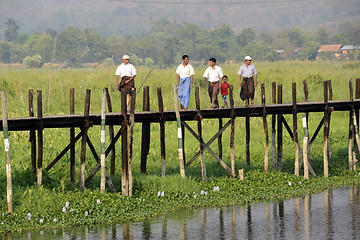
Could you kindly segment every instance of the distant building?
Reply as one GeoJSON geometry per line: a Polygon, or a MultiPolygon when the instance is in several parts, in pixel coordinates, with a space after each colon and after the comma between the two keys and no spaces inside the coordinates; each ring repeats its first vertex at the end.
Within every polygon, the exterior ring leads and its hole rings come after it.
{"type": "Polygon", "coordinates": [[[341,53],[341,57],[346,59],[349,60],[359,60],[360,58],[360,46],[346,45],[342,47],[341,47],[340,51],[341,53]]]}
{"type": "Polygon", "coordinates": [[[332,45],[321,45],[321,46],[318,50],[318,55],[316,59],[318,60],[324,58],[339,58],[339,57],[341,53],[340,48],[341,50],[342,45],[340,44],[334,44],[332,45]]]}

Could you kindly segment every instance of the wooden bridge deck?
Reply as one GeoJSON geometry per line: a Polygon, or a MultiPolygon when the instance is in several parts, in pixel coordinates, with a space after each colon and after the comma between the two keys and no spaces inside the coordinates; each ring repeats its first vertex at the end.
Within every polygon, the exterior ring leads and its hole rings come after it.
{"type": "MultiPolygon", "coordinates": [[[[17,131],[34,130],[42,128],[59,128],[82,127],[86,119],[85,115],[79,114],[74,114],[70,115],[44,115],[43,118],[33,117],[9,118],[8,121],[8,127],[9,131],[17,131]]],[[[268,114],[293,114],[293,103],[286,103],[284,104],[268,104],[263,107],[262,105],[258,105],[247,107],[243,106],[239,107],[234,107],[234,112],[236,117],[258,117],[263,116],[264,111],[268,114]]],[[[231,108],[220,108],[218,109],[201,109],[202,118],[212,119],[223,118],[231,118],[231,108]]],[[[303,112],[323,112],[326,106],[326,103],[320,101],[314,102],[298,102],[296,106],[298,113],[303,112]]],[[[355,99],[352,101],[329,101],[327,106],[335,111],[349,111],[352,107],[356,108],[360,108],[360,99],[355,99]]],[[[135,113],[135,122],[160,122],[161,116],[161,111],[140,111],[135,113]]],[[[111,112],[106,114],[106,125],[120,125],[124,118],[120,112],[111,112]]],[[[190,121],[197,120],[198,113],[196,109],[189,109],[185,111],[180,111],[181,120],[190,121]]],[[[99,112],[94,114],[90,114],[89,121],[94,125],[101,125],[101,115],[99,112]]],[[[167,121],[176,121],[175,110],[167,110],[169,111],[164,111],[163,116],[167,121]]],[[[2,120],[0,120],[0,131],[2,131],[2,120]]]]}

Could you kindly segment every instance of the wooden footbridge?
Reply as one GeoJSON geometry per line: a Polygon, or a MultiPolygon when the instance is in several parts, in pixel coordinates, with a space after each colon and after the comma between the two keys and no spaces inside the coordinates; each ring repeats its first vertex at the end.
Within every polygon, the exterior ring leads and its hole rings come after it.
{"type": "MultiPolygon", "coordinates": [[[[31,159],[33,170],[37,172],[37,185],[42,185],[43,157],[43,129],[48,128],[70,128],[70,141],[60,154],[44,169],[48,171],[70,150],[70,180],[75,184],[75,143],[81,139],[80,189],[84,190],[99,169],[101,169],[101,191],[105,191],[105,179],[111,191],[116,191],[111,179],[105,170],[105,159],[110,153],[110,175],[115,174],[115,145],[121,136],[122,157],[122,195],[132,196],[132,158],[133,130],[134,122],[142,123],[141,154],[141,172],[146,173],[146,161],[149,150],[150,138],[150,123],[160,123],[161,172],[164,177],[166,173],[165,145],[165,121],[178,121],[178,145],[180,173],[185,178],[185,169],[200,156],[203,181],[207,180],[204,153],[205,149],[218,161],[231,177],[235,177],[235,151],[234,146],[235,120],[242,117],[246,118],[246,163],[250,166],[250,117],[261,117],[263,121],[265,143],[264,164],[264,171],[268,171],[269,135],[267,115],[271,115],[271,129],[272,167],[280,170],[282,166],[283,138],[283,126],[293,140],[295,149],[295,170],[294,174],[299,175],[299,170],[302,164],[304,165],[304,177],[308,178],[309,172],[316,175],[312,168],[309,160],[311,146],[323,126],[323,138],[324,176],[328,176],[329,143],[328,143],[331,112],[336,111],[346,111],[350,112],[349,125],[349,169],[352,170],[356,168],[355,148],[360,149],[357,123],[359,118],[360,98],[360,79],[356,79],[355,98],[353,91],[353,80],[349,79],[349,100],[333,101],[331,81],[324,81],[324,101],[308,102],[308,95],[307,82],[303,81],[305,102],[297,102],[296,82],[292,84],[292,103],[282,103],[282,85],[272,84],[272,100],[271,104],[265,103],[265,85],[261,85],[262,104],[246,107],[234,107],[233,90],[231,85],[229,95],[230,107],[218,109],[200,109],[199,88],[196,86],[195,93],[196,109],[179,110],[178,106],[176,86],[174,86],[174,100],[175,110],[164,110],[161,88],[157,88],[158,103],[159,111],[149,111],[149,86],[144,87],[143,96],[143,111],[135,112],[135,88],[131,94],[131,109],[127,110],[125,92],[121,93],[121,112],[112,112],[111,100],[107,89],[103,89],[102,102],[102,112],[97,114],[90,114],[90,89],[86,93],[84,114],[74,114],[74,89],[70,89],[70,115],[42,115],[42,92],[37,90],[37,117],[34,113],[33,102],[33,91],[29,89],[29,117],[7,118],[6,101],[5,93],[2,91],[3,113],[0,130],[4,132],[5,149],[10,160],[9,150],[8,131],[30,131],[31,159]],[[183,139],[185,128],[199,141],[199,150],[190,160],[185,161],[183,139]],[[201,121],[205,119],[219,119],[219,129],[209,141],[205,143],[202,137],[202,126],[201,121]],[[230,142],[231,154],[231,166],[227,166],[222,159],[222,133],[227,127],[231,128],[230,142]],[[100,158],[88,136],[88,129],[95,125],[101,125],[101,137],[102,145],[100,158]],[[309,138],[308,129],[308,115],[312,112],[320,112],[324,115],[313,135],[309,138]],[[85,179],[85,166],[86,146],[88,146],[98,164],[91,172],[85,179]],[[297,118],[299,113],[303,113],[304,140],[299,144],[297,118]],[[110,144],[105,149],[105,125],[109,127],[110,144]],[[209,145],[218,139],[218,154],[213,151],[209,145]],[[292,127],[288,124],[283,115],[292,115],[293,120],[292,127]],[[186,122],[197,121],[197,131],[193,130],[186,122]],[[114,125],[121,126],[118,132],[114,133],[114,125]],[[75,128],[80,128],[81,132],[75,136],[75,128]],[[224,125],[223,120],[228,120],[224,125]]],[[[11,170],[9,159],[7,169],[11,170]]]]}

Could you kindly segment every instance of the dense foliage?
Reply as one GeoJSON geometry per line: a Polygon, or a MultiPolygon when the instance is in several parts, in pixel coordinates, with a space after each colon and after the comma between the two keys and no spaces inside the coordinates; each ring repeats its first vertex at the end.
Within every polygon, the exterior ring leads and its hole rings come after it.
{"type": "MultiPolygon", "coordinates": [[[[187,22],[177,23],[165,18],[152,21],[152,28],[146,33],[139,35],[114,35],[106,37],[94,30],[69,27],[59,32],[53,29],[49,29],[45,32],[37,32],[31,35],[17,32],[18,28],[13,18],[8,20],[7,41],[0,42],[0,62],[7,63],[22,62],[26,56],[40,55],[44,62],[69,63],[72,67],[79,66],[83,63],[102,63],[106,58],[111,58],[117,63],[121,62],[122,55],[126,53],[131,55],[132,63],[136,65],[148,65],[155,64],[163,67],[176,65],[180,60],[183,54],[188,54],[192,61],[202,63],[207,61],[210,57],[214,57],[220,62],[230,62],[242,60],[246,55],[250,55],[257,61],[271,61],[295,59],[312,60],[316,58],[318,48],[323,44],[343,44],[360,45],[360,28],[357,24],[348,23],[341,25],[338,34],[329,34],[323,26],[314,31],[305,31],[299,28],[289,29],[274,32],[264,31],[257,31],[251,28],[245,28],[237,35],[229,24],[222,24],[210,30],[201,28],[195,24],[187,22]]],[[[355,60],[355,55],[348,54],[348,60],[355,60]]],[[[333,58],[332,53],[327,58],[333,58]]]]}

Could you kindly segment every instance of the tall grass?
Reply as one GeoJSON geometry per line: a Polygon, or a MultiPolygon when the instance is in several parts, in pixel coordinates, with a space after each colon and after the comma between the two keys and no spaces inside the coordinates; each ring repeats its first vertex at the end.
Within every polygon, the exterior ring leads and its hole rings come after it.
{"type": "MultiPolygon", "coordinates": [[[[51,69],[15,69],[2,67],[0,71],[0,90],[6,91],[9,118],[28,116],[28,90],[42,90],[44,115],[69,114],[69,98],[70,88],[75,88],[75,112],[81,114],[84,110],[86,89],[91,89],[91,98],[90,113],[99,113],[101,109],[101,90],[108,86],[114,111],[120,111],[120,95],[115,86],[115,67],[59,70],[51,69]],[[49,95],[49,83],[51,79],[51,91],[49,95]],[[49,111],[47,103],[50,94],[49,111]]],[[[312,62],[292,61],[271,63],[264,62],[254,63],[258,71],[258,84],[255,94],[255,104],[261,104],[260,85],[264,82],[266,89],[266,102],[271,104],[271,83],[283,84],[283,103],[291,102],[291,82],[297,82],[298,102],[304,101],[302,80],[308,80],[309,97],[310,101],[323,101],[323,80],[332,80],[334,100],[348,100],[348,79],[360,77],[360,70],[354,62],[349,64],[334,62],[312,62]]],[[[151,182],[180,190],[188,185],[188,181],[179,184],[179,169],[177,155],[177,128],[175,122],[167,122],[165,126],[166,130],[166,172],[169,177],[167,181],[157,180],[161,173],[161,165],[159,124],[151,123],[151,139],[147,165],[148,175],[140,175],[141,141],[141,124],[135,124],[134,133],[133,168],[135,192],[141,192],[143,188],[151,188],[151,182]]],[[[17,194],[14,198],[20,208],[28,209],[31,204],[21,202],[18,198],[22,194],[28,196],[34,184],[34,176],[30,175],[31,162],[29,138],[29,132],[10,132],[10,146],[12,163],[14,188],[17,194]]],[[[251,167],[247,167],[245,163],[245,119],[237,117],[235,132],[235,154],[236,168],[263,169],[264,146],[265,140],[261,118],[251,118],[251,139],[250,143],[251,159],[251,167]]],[[[331,118],[330,135],[332,139],[333,158],[330,164],[330,175],[335,175],[347,168],[348,113],[334,111],[331,118]]],[[[146,81],[144,85],[150,86],[150,110],[158,111],[156,87],[161,86],[165,110],[174,110],[173,84],[176,84],[175,69],[159,69],[155,68],[146,81]]],[[[60,191],[72,191],[76,188],[70,182],[70,157],[67,153],[49,172],[44,174],[44,189],[60,191]]],[[[69,129],[44,129],[44,168],[56,157],[69,142],[69,129]]],[[[239,96],[238,76],[237,74],[240,64],[220,65],[234,87],[234,99],[236,107],[244,105],[239,96]]],[[[294,151],[292,139],[284,131],[284,172],[293,173],[294,151]]],[[[206,88],[202,87],[203,79],[202,75],[207,66],[195,66],[195,86],[200,86],[200,99],[202,108],[210,108],[210,103],[206,88]]],[[[207,151],[205,157],[208,178],[212,179],[229,175],[207,151]]],[[[312,165],[318,175],[322,175],[322,133],[312,146],[312,165]]],[[[5,158],[0,158],[0,195],[4,196],[0,199],[0,210],[6,211],[5,185],[5,158]]],[[[206,143],[218,130],[218,120],[203,120],[203,138],[206,143]]],[[[185,149],[188,160],[199,150],[197,140],[186,131],[185,149]]],[[[119,142],[116,146],[116,175],[112,177],[116,187],[120,190],[121,182],[120,172],[121,162],[121,148],[119,142]]],[[[223,159],[230,166],[230,128],[223,132],[223,159]]],[[[201,168],[200,161],[195,161],[186,171],[187,178],[201,180],[201,168]]],[[[89,137],[100,153],[100,127],[94,125],[89,132],[89,137]]],[[[322,117],[322,113],[311,113],[309,122],[310,134],[313,133],[322,117]]],[[[138,74],[135,81],[137,88],[150,70],[146,67],[137,67],[138,74]]],[[[88,175],[96,163],[88,148],[86,159],[86,169],[88,175]]],[[[76,143],[76,176],[79,176],[80,143],[76,143]]],[[[136,111],[142,111],[142,91],[139,92],[136,103],[136,111]]],[[[194,89],[191,93],[189,108],[195,108],[194,89]]],[[[92,182],[90,188],[97,188],[99,184],[99,175],[92,182]]],[[[291,127],[292,116],[285,116],[291,127]]],[[[197,124],[191,121],[189,125],[195,129],[197,124]]],[[[211,146],[217,152],[216,140],[211,146]]],[[[301,117],[299,113],[298,126],[301,126],[301,117]]],[[[4,146],[0,143],[0,151],[4,152],[4,146]]],[[[34,96],[34,105],[36,114],[36,96],[34,96]]],[[[302,131],[299,131],[299,139],[303,138],[302,131]]],[[[107,169],[109,173],[109,162],[107,158],[107,169]]],[[[271,119],[270,115],[267,120],[269,125],[271,119]]],[[[109,144],[108,136],[105,143],[109,144]]],[[[116,125],[115,130],[120,129],[116,125]]]]}

